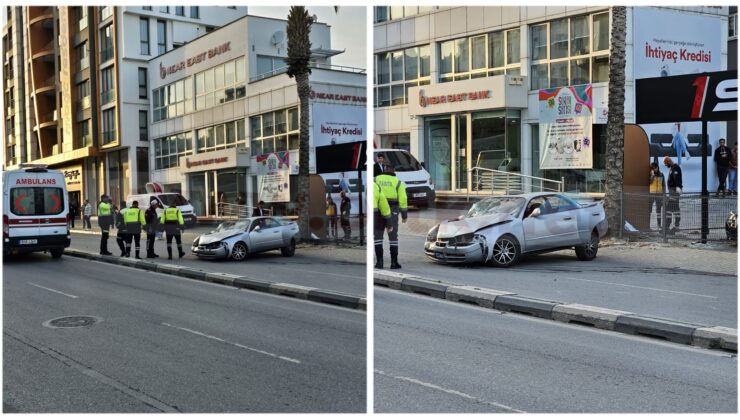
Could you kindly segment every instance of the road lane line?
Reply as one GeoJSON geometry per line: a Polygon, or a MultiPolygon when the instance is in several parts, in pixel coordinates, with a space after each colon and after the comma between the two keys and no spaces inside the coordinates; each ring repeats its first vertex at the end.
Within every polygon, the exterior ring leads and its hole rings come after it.
{"type": "Polygon", "coordinates": [[[72,295],[53,289],[49,288],[30,282],[27,283],[31,285],[42,289],[43,289],[56,293],[75,299],[79,297],[78,296],[72,295]]]}
{"type": "Polygon", "coordinates": [[[393,375],[387,373],[376,369],[374,373],[391,378],[408,382],[428,388],[474,401],[474,402],[488,405],[518,413],[527,413],[524,411],[518,410],[503,404],[498,403],[481,399],[462,392],[444,388],[433,384],[428,383],[412,378],[393,375]]]}
{"type": "Polygon", "coordinates": [[[183,331],[206,338],[234,346],[243,349],[265,355],[292,363],[299,364],[302,362],[296,359],[290,358],[254,348],[237,343],[231,342],[227,340],[204,333],[183,327],[176,326],[166,323],[161,324],[165,326],[183,331]]]}
{"type": "Polygon", "coordinates": [[[561,277],[567,279],[581,281],[586,282],[603,284],[607,285],[618,286],[648,290],[670,293],[685,295],[708,298],[717,300],[719,297],[706,295],[675,291],[663,289],[623,284],[607,282],[599,281],[595,280],[583,279],[571,277],[561,277]]]}
{"type": "Polygon", "coordinates": [[[116,389],[142,403],[166,413],[180,412],[177,408],[169,405],[153,397],[131,387],[117,380],[80,363],[51,348],[45,346],[32,340],[8,328],[4,328],[4,335],[12,338],[23,344],[32,348],[78,371],[82,374],[92,378],[97,381],[116,389]]]}

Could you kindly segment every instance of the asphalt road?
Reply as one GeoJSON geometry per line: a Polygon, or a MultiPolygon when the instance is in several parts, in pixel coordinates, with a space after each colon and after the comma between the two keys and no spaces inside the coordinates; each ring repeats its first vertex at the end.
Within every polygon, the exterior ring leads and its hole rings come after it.
{"type": "Polygon", "coordinates": [[[55,261],[41,253],[3,263],[4,364],[3,369],[3,399],[5,412],[272,412],[366,412],[366,316],[363,312],[238,289],[67,257],[55,261]],[[98,317],[102,321],[83,328],[50,328],[42,324],[59,317],[82,315],[98,317]]]}
{"type": "MultiPolygon", "coordinates": [[[[498,269],[480,265],[453,266],[437,264],[428,259],[423,252],[424,237],[420,235],[399,234],[401,272],[454,283],[507,291],[530,297],[602,307],[671,319],[737,328],[737,275],[705,271],[705,269],[678,268],[682,258],[690,258],[690,253],[707,252],[676,248],[675,255],[662,249],[660,253],[646,249],[627,250],[608,247],[601,248],[596,259],[589,262],[578,261],[573,250],[567,250],[523,258],[516,266],[506,269],[498,269]],[[631,259],[629,255],[652,252],[653,257],[643,260],[631,259]]],[[[736,259],[738,254],[719,251],[708,251],[713,258],[736,259]]]]}
{"type": "Polygon", "coordinates": [[[668,413],[737,412],[737,358],[727,353],[706,350],[649,339],[478,308],[376,287],[374,329],[375,413],[435,412],[452,413],[488,412],[499,413],[524,412],[548,413],[559,412],[663,412],[668,413]]]}
{"type": "MultiPolygon", "coordinates": [[[[177,258],[177,248],[173,243],[173,261],[167,260],[166,243],[162,240],[155,241],[155,252],[161,257],[150,261],[180,265],[208,272],[217,272],[241,275],[268,281],[289,283],[339,292],[364,297],[366,293],[366,248],[358,246],[339,247],[326,245],[300,245],[293,257],[287,258],[282,256],[279,250],[266,252],[248,257],[246,261],[240,262],[220,260],[200,260],[189,251],[196,234],[207,232],[207,229],[187,230],[183,240],[183,250],[188,254],[181,259],[177,258]]],[[[71,248],[99,253],[100,235],[72,233],[71,248]]],[[[113,233],[108,242],[108,250],[118,256],[120,252],[113,233]]],[[[145,257],[146,235],[142,235],[142,249],[141,256],[145,257]]]]}

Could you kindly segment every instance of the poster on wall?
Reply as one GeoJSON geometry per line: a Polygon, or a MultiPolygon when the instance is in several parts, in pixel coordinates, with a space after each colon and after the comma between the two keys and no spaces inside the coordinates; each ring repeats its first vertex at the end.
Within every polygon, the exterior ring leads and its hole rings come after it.
{"type": "Polygon", "coordinates": [[[592,112],[592,88],[591,84],[573,86],[545,89],[539,90],[540,150],[540,169],[593,169],[592,112]]]}
{"type": "Polygon", "coordinates": [[[258,200],[268,203],[290,202],[290,176],[289,153],[285,151],[256,156],[256,171],[258,175],[258,200]]]}
{"type": "MultiPolygon", "coordinates": [[[[635,79],[674,76],[722,70],[721,62],[722,54],[721,16],[697,15],[647,7],[634,7],[633,12],[634,44],[633,70],[635,79]]],[[[669,156],[682,167],[684,191],[689,192],[701,191],[701,122],[676,121],[671,123],[653,124],[641,124],[648,137],[650,153],[650,161],[662,162],[664,156],[669,156]]],[[[725,136],[726,128],[724,123],[707,124],[710,146],[708,150],[708,189],[713,190],[717,187],[716,169],[712,156],[713,149],[717,147],[719,138],[725,136]]]]}

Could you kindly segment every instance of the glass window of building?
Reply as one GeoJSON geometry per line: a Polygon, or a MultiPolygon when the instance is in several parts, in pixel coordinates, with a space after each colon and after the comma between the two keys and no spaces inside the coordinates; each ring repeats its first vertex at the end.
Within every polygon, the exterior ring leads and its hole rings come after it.
{"type": "Polygon", "coordinates": [[[166,52],[167,45],[166,26],[166,22],[162,20],[157,20],[157,25],[158,41],[157,39],[158,47],[158,54],[162,54],[166,52]]]}
{"type": "Polygon", "coordinates": [[[90,67],[89,66],[89,45],[87,41],[83,41],[80,45],[76,47],[76,53],[78,60],[78,72],[90,67]]]}
{"type": "Polygon", "coordinates": [[[532,60],[539,60],[547,58],[547,24],[543,25],[537,25],[531,27],[531,54],[532,60]]]}
{"type": "Polygon", "coordinates": [[[140,53],[143,55],[150,55],[149,27],[149,19],[145,18],[140,18],[140,53]]]}
{"type": "MultiPolygon", "coordinates": [[[[519,66],[520,62],[520,32],[519,28],[518,29],[506,31],[507,59],[506,58],[507,65],[514,65],[519,66]]],[[[517,72],[519,69],[517,66],[516,68],[517,72]]]]}
{"type": "Polygon", "coordinates": [[[375,16],[374,21],[376,23],[387,21],[389,18],[389,13],[388,6],[378,6],[374,7],[374,9],[375,14],[373,15],[375,16]]]}
{"type": "Polygon", "coordinates": [[[115,141],[117,137],[116,134],[117,130],[116,129],[115,108],[102,111],[102,141],[103,145],[109,144],[115,141]]]}
{"type": "Polygon", "coordinates": [[[160,6],[159,9],[160,12],[163,13],[169,13],[169,7],[167,6],[160,6]]]}
{"type": "Polygon", "coordinates": [[[77,128],[79,139],[80,139],[79,144],[82,147],[88,147],[92,145],[92,136],[90,136],[90,120],[84,120],[84,121],[77,123],[77,128]]]}
{"type": "Polygon", "coordinates": [[[506,74],[520,74],[519,29],[502,31],[439,43],[440,61],[440,72],[439,81],[443,82],[506,74]]]}
{"type": "Polygon", "coordinates": [[[578,56],[590,53],[589,18],[588,16],[580,16],[578,17],[574,17],[570,19],[570,24],[571,56],[578,56]]]}
{"type": "Polygon", "coordinates": [[[155,169],[160,170],[179,166],[179,161],[180,157],[191,155],[193,154],[193,143],[191,131],[152,140],[154,144],[154,155],[155,169]]]}
{"type": "Polygon", "coordinates": [[[550,29],[550,60],[567,57],[568,55],[568,18],[555,21],[549,23],[550,29]]]}
{"type": "Polygon", "coordinates": [[[609,30],[610,26],[609,19],[609,13],[601,13],[593,16],[593,39],[594,51],[608,51],[609,47],[609,30]]]}
{"type": "Polygon", "coordinates": [[[196,19],[200,18],[199,17],[199,7],[197,6],[191,6],[190,9],[190,17],[196,19]]]}
{"type": "Polygon", "coordinates": [[[90,95],[90,80],[86,80],[81,83],[77,85],[78,110],[80,111],[88,108],[91,106],[90,95]]]}
{"type": "Polygon", "coordinates": [[[148,112],[140,109],[139,114],[139,141],[148,141],[148,112]]]}
{"type": "Polygon", "coordinates": [[[138,70],[139,99],[147,99],[148,95],[147,76],[147,68],[140,67],[138,70]]]}
{"type": "Polygon", "coordinates": [[[429,84],[430,77],[429,60],[429,46],[415,47],[397,51],[377,54],[376,59],[375,78],[377,86],[376,97],[376,106],[380,107],[394,105],[400,105],[408,103],[408,91],[410,87],[429,84]]]}
{"type": "Polygon", "coordinates": [[[178,16],[185,16],[184,7],[185,6],[176,6],[175,9],[175,14],[178,16]]]}
{"type": "Polygon", "coordinates": [[[401,149],[410,152],[410,133],[401,133],[399,134],[385,134],[380,136],[380,148],[391,149],[401,149]]]}
{"type": "Polygon", "coordinates": [[[245,83],[246,75],[246,69],[244,61],[244,56],[214,67],[197,74],[195,77],[196,110],[205,109],[237,99],[242,98],[246,96],[246,87],[245,83]]]}
{"type": "MultiPolygon", "coordinates": [[[[255,156],[268,153],[299,149],[299,128],[298,109],[296,107],[278,111],[266,113],[256,116],[250,117],[251,135],[251,155],[255,156]]],[[[240,128],[237,125],[237,135],[240,128]]]]}
{"type": "Polygon", "coordinates": [[[115,91],[114,76],[113,67],[109,67],[101,70],[101,104],[106,104],[115,100],[115,91]]]}
{"type": "Polygon", "coordinates": [[[108,25],[101,30],[100,51],[101,63],[109,60],[113,58],[113,50],[112,29],[112,25],[108,25]]]}
{"type": "Polygon", "coordinates": [[[88,15],[87,6],[86,6],[77,7],[78,30],[81,31],[88,27],[88,15]]]}
{"type": "Polygon", "coordinates": [[[155,122],[184,115],[193,111],[192,104],[193,100],[192,95],[192,77],[188,77],[182,80],[174,82],[166,86],[153,90],[153,121],[155,122]]]}
{"type": "Polygon", "coordinates": [[[198,153],[235,147],[241,145],[246,146],[246,135],[244,127],[244,119],[233,121],[204,128],[198,129],[196,133],[198,153]]]}
{"type": "Polygon", "coordinates": [[[148,11],[152,11],[152,6],[143,6],[142,9],[148,11]]]}

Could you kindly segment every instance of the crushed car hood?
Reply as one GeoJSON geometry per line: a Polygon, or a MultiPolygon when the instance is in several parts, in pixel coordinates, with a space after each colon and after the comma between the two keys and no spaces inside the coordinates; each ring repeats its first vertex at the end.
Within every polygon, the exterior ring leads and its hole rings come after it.
{"type": "Polygon", "coordinates": [[[201,235],[198,243],[203,245],[224,240],[225,239],[233,236],[238,235],[243,233],[243,231],[239,229],[232,229],[224,231],[201,235]]]}
{"type": "Polygon", "coordinates": [[[437,237],[442,238],[451,238],[456,236],[475,232],[480,229],[493,224],[504,222],[509,220],[513,220],[514,217],[505,213],[500,214],[488,215],[449,221],[441,223],[439,229],[437,237]]]}

